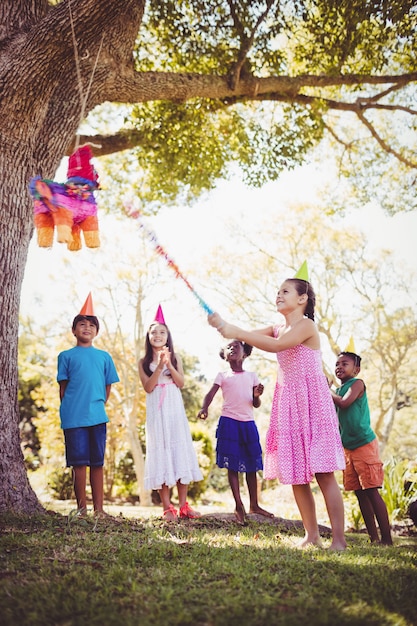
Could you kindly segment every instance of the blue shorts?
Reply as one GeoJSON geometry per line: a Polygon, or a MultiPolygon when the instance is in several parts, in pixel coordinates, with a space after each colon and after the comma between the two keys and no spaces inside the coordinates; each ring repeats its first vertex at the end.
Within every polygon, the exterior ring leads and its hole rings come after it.
{"type": "Polygon", "coordinates": [[[104,456],[106,444],[106,438],[107,424],[103,423],[97,425],[86,427],[80,427],[68,429],[64,429],[66,456],[67,467],[78,466],[85,466],[100,467],[104,465],[104,456]]]}

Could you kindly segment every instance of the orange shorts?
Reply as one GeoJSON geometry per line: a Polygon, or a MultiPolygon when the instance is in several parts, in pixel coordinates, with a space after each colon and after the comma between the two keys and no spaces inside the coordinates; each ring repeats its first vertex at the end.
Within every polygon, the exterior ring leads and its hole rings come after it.
{"type": "Polygon", "coordinates": [[[383,466],[379,454],[379,446],[377,438],[372,441],[354,450],[349,450],[345,449],[346,468],[343,472],[343,477],[344,489],[347,491],[353,491],[374,488],[379,488],[383,486],[384,473],[383,466]]]}

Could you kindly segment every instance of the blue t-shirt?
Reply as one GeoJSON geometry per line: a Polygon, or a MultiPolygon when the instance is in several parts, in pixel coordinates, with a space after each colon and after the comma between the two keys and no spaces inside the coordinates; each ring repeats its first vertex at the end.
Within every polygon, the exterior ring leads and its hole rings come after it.
{"type": "Polygon", "coordinates": [[[68,381],[60,408],[61,427],[65,429],[95,425],[109,421],[105,411],[106,391],[106,386],[120,381],[111,356],[107,352],[93,347],[83,347],[77,346],[71,349],[61,352],[58,356],[58,366],[57,381],[68,381]]]}

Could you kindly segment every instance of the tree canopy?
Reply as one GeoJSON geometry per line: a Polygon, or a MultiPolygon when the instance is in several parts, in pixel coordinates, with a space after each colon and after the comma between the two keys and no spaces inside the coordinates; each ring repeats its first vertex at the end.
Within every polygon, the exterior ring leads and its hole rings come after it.
{"type": "Polygon", "coordinates": [[[87,137],[77,134],[89,113],[104,103],[129,104],[125,122],[111,134],[86,128],[96,156],[133,148],[142,174],[137,192],[143,202],[168,202],[181,195],[190,200],[239,165],[249,185],[260,185],[308,158],[311,148],[329,137],[342,173],[357,177],[366,166],[373,176],[357,186],[360,202],[379,191],[388,211],[415,208],[415,159],[416,3],[406,1],[268,0],[262,1],[216,0],[202,1],[88,0],[4,0],[0,5],[0,169],[2,181],[0,192],[0,263],[3,285],[0,307],[0,369],[4,373],[0,384],[0,509],[35,510],[39,504],[26,479],[19,441],[17,407],[17,349],[19,298],[29,243],[33,233],[32,204],[27,185],[34,175],[53,178],[61,158],[87,137]],[[390,195],[382,192],[387,172],[390,176],[390,195]]]}
{"type": "Polygon", "coordinates": [[[172,96],[145,98],[138,93],[127,124],[112,135],[97,134],[94,139],[101,147],[96,153],[107,153],[123,147],[134,148],[141,174],[138,195],[145,201],[156,199],[163,202],[175,199],[180,192],[185,193],[188,201],[203,190],[211,188],[218,178],[226,176],[235,164],[239,164],[247,184],[259,186],[280,176],[283,171],[305,162],[314,146],[324,140],[331,142],[341,174],[351,176],[357,188],[359,203],[376,196],[389,212],[415,207],[414,195],[406,191],[415,178],[415,99],[416,61],[414,53],[416,6],[412,3],[326,2],[149,2],[134,53],[135,66],[140,76],[153,74],[156,83],[168,75],[172,96]],[[397,193],[378,193],[388,167],[397,193]],[[371,167],[372,174],[363,185],[360,175],[371,167]]]}

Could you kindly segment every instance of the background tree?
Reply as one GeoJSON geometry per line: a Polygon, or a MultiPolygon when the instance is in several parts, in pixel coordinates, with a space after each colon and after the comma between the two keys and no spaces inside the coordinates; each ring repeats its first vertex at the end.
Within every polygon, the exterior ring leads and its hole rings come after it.
{"type": "Polygon", "coordinates": [[[21,435],[21,441],[26,467],[32,470],[36,470],[40,463],[40,450],[41,446],[37,426],[37,417],[48,409],[43,404],[38,392],[42,378],[42,371],[45,365],[45,346],[36,341],[29,319],[21,319],[21,333],[19,337],[19,349],[18,372],[19,387],[18,400],[20,422],[19,427],[21,435]]]}
{"type": "Polygon", "coordinates": [[[395,158],[414,171],[413,144],[402,132],[391,133],[392,145],[384,133],[389,120],[407,117],[408,127],[414,130],[415,118],[410,87],[417,77],[415,63],[416,14],[414,2],[401,0],[396,2],[353,0],[342,3],[327,0],[283,2],[270,0],[259,2],[212,1],[148,2],[141,0],[64,0],[50,3],[46,0],[3,0],[0,6],[0,81],[1,87],[0,156],[0,253],[3,291],[0,309],[0,368],[3,374],[0,386],[0,510],[35,511],[40,505],[26,478],[20,446],[17,407],[17,349],[19,298],[29,242],[32,235],[32,205],[27,189],[30,178],[37,174],[52,179],[63,155],[71,151],[80,123],[93,108],[104,102],[153,103],[150,108],[136,110],[137,121],[110,137],[100,137],[100,155],[139,145],[138,161],[147,167],[141,185],[144,200],[168,200],[180,192],[190,197],[211,186],[216,178],[226,175],[230,163],[239,162],[249,184],[261,184],[304,160],[309,150],[329,131],[348,154],[371,140],[376,144],[376,157],[395,158]],[[349,141],[333,127],[331,113],[345,113],[356,120],[364,132],[357,142],[349,141]],[[198,128],[204,128],[193,151],[186,148],[198,128]],[[164,179],[167,187],[156,186],[153,195],[150,184],[164,179]],[[141,29],[146,5],[146,21],[141,29]]]}

